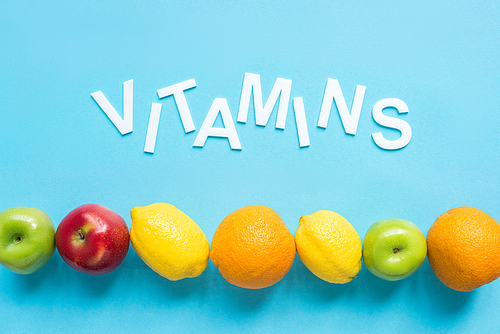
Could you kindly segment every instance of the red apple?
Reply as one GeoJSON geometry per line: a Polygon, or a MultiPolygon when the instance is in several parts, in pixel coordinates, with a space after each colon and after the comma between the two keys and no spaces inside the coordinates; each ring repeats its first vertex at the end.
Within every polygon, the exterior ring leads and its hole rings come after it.
{"type": "Polygon", "coordinates": [[[108,273],[116,269],[122,262],[128,252],[129,244],[129,233],[127,225],[121,216],[109,209],[101,205],[93,204],[85,204],[71,211],[60,223],[57,229],[55,239],[58,252],[66,263],[73,268],[84,273],[94,275],[99,275],[108,273]]]}

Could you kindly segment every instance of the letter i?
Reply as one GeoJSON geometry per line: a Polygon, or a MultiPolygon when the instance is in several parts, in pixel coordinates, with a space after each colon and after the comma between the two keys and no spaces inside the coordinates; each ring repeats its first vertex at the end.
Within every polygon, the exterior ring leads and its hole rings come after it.
{"type": "Polygon", "coordinates": [[[144,151],[148,153],[154,153],[155,146],[157,135],[161,110],[162,105],[158,103],[152,103],[146,138],[145,144],[144,151]]]}

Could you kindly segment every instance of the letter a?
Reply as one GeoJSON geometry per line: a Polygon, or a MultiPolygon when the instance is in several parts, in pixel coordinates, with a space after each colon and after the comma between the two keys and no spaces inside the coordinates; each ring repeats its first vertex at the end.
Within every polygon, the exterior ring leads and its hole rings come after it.
{"type": "Polygon", "coordinates": [[[228,138],[231,149],[236,150],[240,150],[242,149],[236,130],[227,102],[226,98],[215,98],[215,99],[210,109],[194,142],[193,146],[198,147],[203,147],[208,136],[217,137],[223,137],[228,138]],[[214,128],[213,125],[219,113],[220,113],[225,127],[223,128],[214,128]]]}

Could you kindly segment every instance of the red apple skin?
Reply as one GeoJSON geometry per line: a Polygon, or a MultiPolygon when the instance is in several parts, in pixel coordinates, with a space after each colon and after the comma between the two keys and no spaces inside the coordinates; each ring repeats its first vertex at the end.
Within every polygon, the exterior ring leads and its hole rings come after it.
{"type": "Polygon", "coordinates": [[[60,223],[57,229],[55,238],[57,250],[65,262],[71,267],[80,272],[92,275],[99,275],[108,273],[113,271],[121,264],[127,253],[129,248],[129,230],[123,218],[113,211],[101,205],[95,204],[85,204],[71,211],[60,223]]]}

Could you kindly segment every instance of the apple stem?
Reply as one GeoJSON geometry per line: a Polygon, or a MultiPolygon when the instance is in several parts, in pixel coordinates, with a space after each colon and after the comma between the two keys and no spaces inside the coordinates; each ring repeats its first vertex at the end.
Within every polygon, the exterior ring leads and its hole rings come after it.
{"type": "Polygon", "coordinates": [[[85,235],[84,235],[82,230],[80,229],[79,228],[78,233],[79,235],[81,240],[84,240],[85,239],[85,235]]]}

